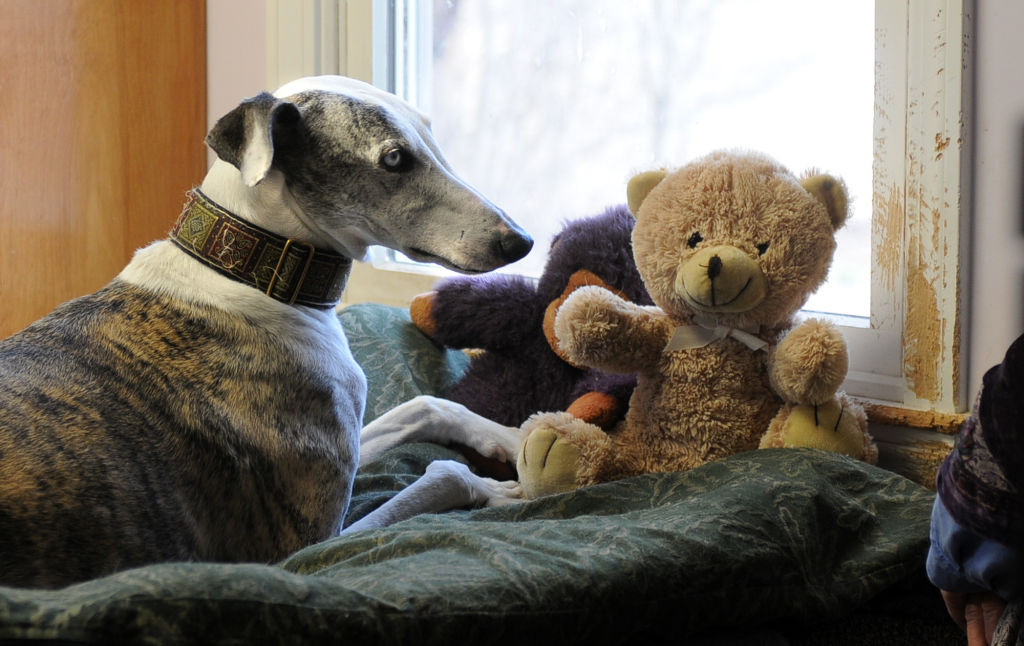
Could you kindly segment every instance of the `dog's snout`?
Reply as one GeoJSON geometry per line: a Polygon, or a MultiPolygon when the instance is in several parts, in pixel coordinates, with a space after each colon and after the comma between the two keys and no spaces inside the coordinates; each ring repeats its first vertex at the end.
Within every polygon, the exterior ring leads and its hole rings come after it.
{"type": "Polygon", "coordinates": [[[501,258],[504,262],[509,263],[516,261],[527,255],[532,248],[534,242],[531,236],[520,230],[512,229],[507,232],[499,236],[494,242],[494,250],[496,255],[501,258]]]}

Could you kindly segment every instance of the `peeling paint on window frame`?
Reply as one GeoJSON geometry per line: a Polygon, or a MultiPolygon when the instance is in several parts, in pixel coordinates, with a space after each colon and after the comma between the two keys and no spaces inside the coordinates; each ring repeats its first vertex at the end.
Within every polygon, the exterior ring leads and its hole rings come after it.
{"type": "Polygon", "coordinates": [[[965,380],[966,322],[962,292],[967,279],[970,172],[968,147],[973,8],[969,0],[909,0],[904,3],[876,0],[876,85],[874,143],[872,254],[872,311],[870,329],[844,328],[851,347],[851,372],[846,388],[853,394],[907,409],[945,414],[962,413],[968,405],[965,380]],[[865,347],[865,356],[856,356],[865,347]]]}

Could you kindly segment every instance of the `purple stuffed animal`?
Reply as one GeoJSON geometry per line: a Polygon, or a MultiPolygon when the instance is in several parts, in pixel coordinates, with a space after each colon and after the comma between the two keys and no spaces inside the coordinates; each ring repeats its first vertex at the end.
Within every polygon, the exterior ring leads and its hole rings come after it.
{"type": "Polygon", "coordinates": [[[518,276],[495,274],[479,277],[456,277],[441,282],[435,291],[416,297],[411,308],[411,316],[418,327],[440,344],[453,348],[483,350],[474,356],[465,374],[445,394],[446,398],[461,403],[474,412],[505,425],[518,427],[534,412],[566,411],[608,429],[623,415],[636,382],[633,376],[608,374],[572,365],[558,355],[552,327],[557,309],[574,288],[595,283],[616,292],[621,297],[643,304],[652,304],[633,260],[631,239],[635,219],[624,205],[607,209],[604,213],[570,222],[554,237],[542,277],[537,282],[518,276]]]}

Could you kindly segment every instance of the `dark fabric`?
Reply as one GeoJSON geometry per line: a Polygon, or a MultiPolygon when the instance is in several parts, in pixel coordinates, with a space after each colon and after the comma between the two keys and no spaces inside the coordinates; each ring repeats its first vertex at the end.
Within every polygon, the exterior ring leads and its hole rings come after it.
{"type": "Polygon", "coordinates": [[[937,483],[938,494],[946,508],[957,523],[981,535],[1018,549],[1024,545],[1024,438],[1020,431],[1024,412],[1024,335],[1011,344],[1002,363],[989,370],[983,377],[983,384],[972,412],[959,434],[955,448],[940,467],[937,483]]]}
{"type": "MultiPolygon", "coordinates": [[[[641,476],[510,507],[418,517],[389,528],[342,537],[309,547],[278,565],[168,564],[133,570],[52,593],[0,589],[0,638],[30,637],[164,644],[205,643],[489,643],[634,643],[676,640],[717,628],[732,630],[770,624],[793,629],[840,618],[920,569],[926,547],[931,492],[900,477],[842,456],[807,450],[778,449],[746,453],[684,473],[641,476]]],[[[359,476],[357,500],[392,485],[388,473],[401,480],[450,452],[427,444],[399,448],[359,476]]]]}

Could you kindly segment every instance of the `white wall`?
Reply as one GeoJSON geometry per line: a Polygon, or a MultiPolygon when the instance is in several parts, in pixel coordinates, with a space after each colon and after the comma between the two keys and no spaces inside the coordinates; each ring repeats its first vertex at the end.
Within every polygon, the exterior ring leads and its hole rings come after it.
{"type": "MultiPolygon", "coordinates": [[[[207,105],[208,128],[243,99],[268,89],[266,85],[266,12],[263,0],[207,0],[207,82],[208,86],[207,105]]],[[[212,162],[213,156],[211,151],[208,158],[212,162]]]]}
{"type": "MultiPolygon", "coordinates": [[[[968,377],[972,399],[985,369],[1000,361],[1008,345],[1024,331],[1024,177],[1024,76],[1020,63],[1024,60],[1024,40],[1019,36],[1024,23],[1024,3],[1001,0],[975,0],[975,94],[973,120],[973,174],[972,260],[969,286],[968,377]]],[[[266,11],[264,0],[208,0],[208,113],[211,124],[240,100],[267,88],[266,11]]]]}
{"type": "Polygon", "coordinates": [[[974,187],[972,233],[971,291],[968,295],[970,311],[969,382],[972,399],[980,384],[980,377],[987,368],[1000,361],[1008,345],[1024,331],[1024,168],[1024,71],[1024,40],[1019,36],[1024,23],[1024,3],[1001,0],[976,0],[974,136],[974,187]]]}

